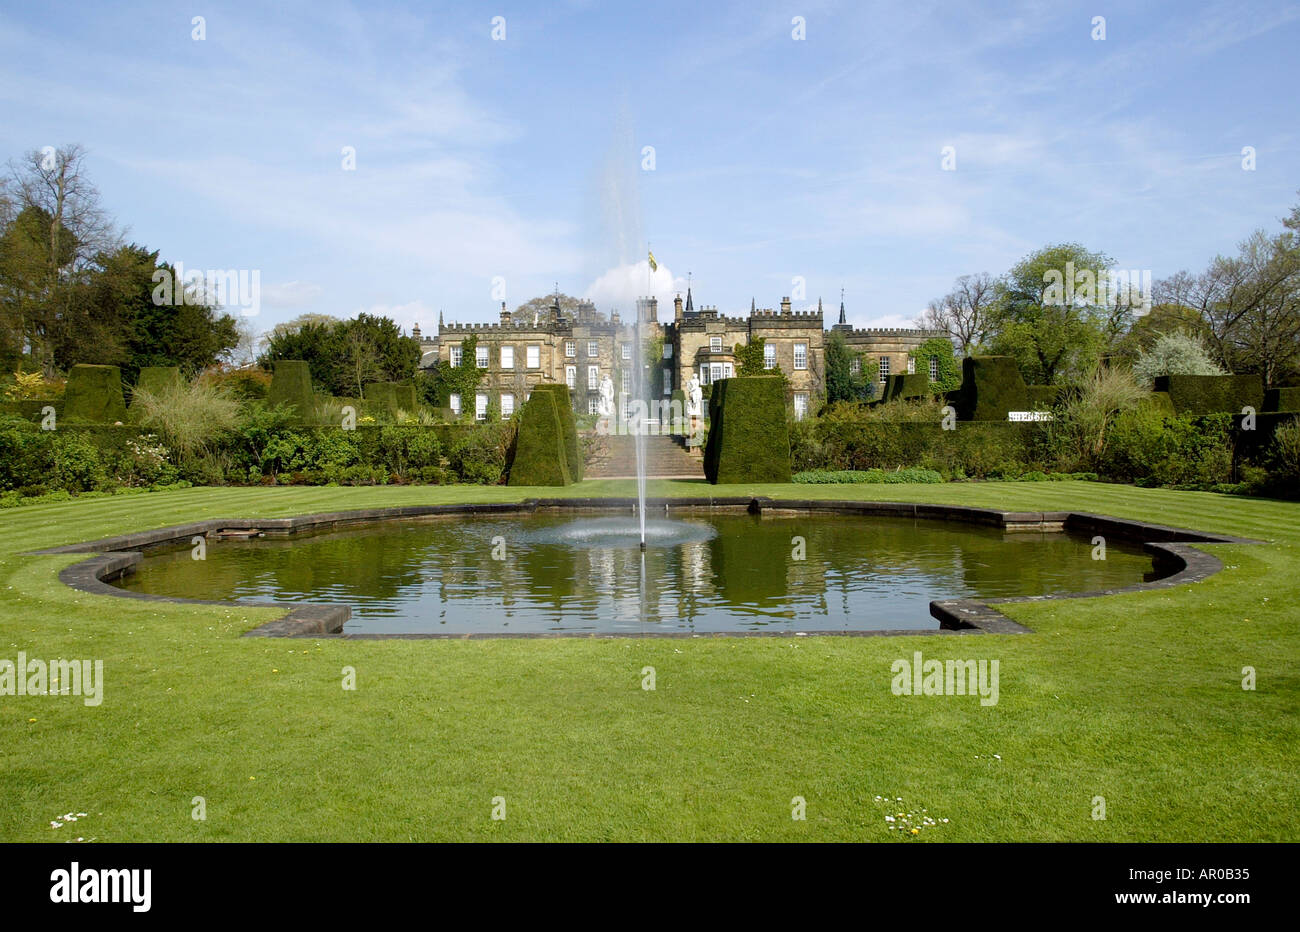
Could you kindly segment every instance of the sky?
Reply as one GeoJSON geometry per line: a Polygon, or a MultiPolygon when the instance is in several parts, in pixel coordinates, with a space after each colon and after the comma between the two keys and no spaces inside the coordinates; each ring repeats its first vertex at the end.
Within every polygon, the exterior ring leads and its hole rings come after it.
{"type": "Polygon", "coordinates": [[[196,0],[185,4],[48,2],[0,7],[0,162],[49,145],[80,143],[89,151],[88,170],[126,237],[192,269],[255,270],[262,283],[256,330],[304,313],[389,315],[401,325],[497,321],[501,300],[513,307],[556,288],[628,315],[638,294],[655,293],[663,311],[690,280],[695,301],[734,315],[790,297],[798,310],[824,302],[830,323],[843,291],[850,324],[906,327],[961,274],[1003,271],[1047,243],[1077,242],[1158,279],[1230,251],[1255,228],[1274,230],[1300,197],[1300,4],[1280,2],[874,2],[598,3],[226,3],[196,0]],[[1243,168],[1243,148],[1253,147],[1254,170],[1243,168]],[[650,276],[646,248],[660,265],[650,276]]]}

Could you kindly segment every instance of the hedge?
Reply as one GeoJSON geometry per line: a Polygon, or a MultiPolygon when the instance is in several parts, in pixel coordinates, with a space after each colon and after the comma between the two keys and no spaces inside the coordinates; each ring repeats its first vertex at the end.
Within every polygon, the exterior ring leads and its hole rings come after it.
{"type": "Polygon", "coordinates": [[[889,375],[876,398],[872,404],[881,403],[902,398],[921,398],[930,397],[933,393],[928,373],[889,375]]]}
{"type": "Polygon", "coordinates": [[[1262,410],[1272,412],[1300,412],[1300,387],[1281,387],[1267,390],[1265,394],[1264,405],[1262,410]]]}
{"type": "Polygon", "coordinates": [[[961,421],[1006,421],[1008,412],[1028,410],[1029,394],[1015,358],[1006,356],[966,357],[963,361],[963,379],[960,388],[948,396],[955,408],[961,421]]]}
{"type": "Polygon", "coordinates": [[[785,483],[791,480],[790,443],[782,379],[770,376],[745,376],[726,379],[716,382],[710,400],[710,426],[704,457],[706,475],[710,482],[717,484],[756,482],[785,483]]]}
{"type": "Polygon", "coordinates": [[[78,364],[72,367],[67,381],[62,408],[59,412],[60,418],[66,421],[81,422],[93,424],[111,424],[125,422],[126,412],[120,370],[117,366],[87,365],[78,364]]]}
{"type": "Polygon", "coordinates": [[[416,413],[418,405],[414,384],[398,382],[374,382],[364,386],[364,400],[381,409],[393,414],[400,410],[412,414],[416,413]]]}
{"type": "Polygon", "coordinates": [[[291,406],[300,422],[307,420],[312,414],[314,404],[311,375],[309,365],[306,361],[299,360],[275,359],[273,378],[267,394],[267,403],[273,406],[281,404],[291,406]]]}
{"type": "Polygon", "coordinates": [[[565,486],[571,484],[572,479],[568,469],[564,427],[554,391],[538,391],[539,385],[522,408],[515,442],[509,467],[509,486],[565,486]]]}
{"type": "Polygon", "coordinates": [[[1261,377],[1256,374],[1240,375],[1172,375],[1160,376],[1155,379],[1155,392],[1167,392],[1178,415],[1201,415],[1219,413],[1241,414],[1243,407],[1249,406],[1258,411],[1264,410],[1264,391],[1261,377]]]}
{"type": "Polygon", "coordinates": [[[584,473],[584,462],[579,442],[570,391],[566,385],[559,383],[544,383],[534,387],[532,391],[534,395],[539,391],[550,392],[554,395],[564,437],[567,470],[571,481],[576,482],[582,480],[584,473]]]}

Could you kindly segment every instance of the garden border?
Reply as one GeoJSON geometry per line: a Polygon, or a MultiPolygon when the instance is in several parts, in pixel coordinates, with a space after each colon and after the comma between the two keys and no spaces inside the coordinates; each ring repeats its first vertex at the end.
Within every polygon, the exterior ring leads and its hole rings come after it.
{"type": "Polygon", "coordinates": [[[342,627],[351,616],[350,606],[320,603],[236,602],[196,599],[132,592],[110,585],[110,581],[133,571],[148,549],[190,544],[193,540],[231,531],[287,536],[307,531],[389,519],[461,514],[531,514],[541,510],[578,511],[633,510],[637,499],[599,497],[530,499],[516,503],[458,504],[378,508],[261,519],[211,519],[35,551],[37,555],[76,553],[97,554],[62,569],[58,579],[72,588],[93,594],[185,604],[284,608],[286,615],[244,633],[253,637],[336,637],[354,639],[470,639],[508,637],[613,637],[876,636],[1033,632],[1000,612],[995,606],[1010,603],[1086,598],[1159,589],[1200,582],[1223,568],[1221,560],[1192,544],[1256,544],[1259,540],[1214,534],[1083,512],[1011,512],[967,506],[917,503],[793,499],[741,496],[646,499],[656,509],[743,508],[752,513],[818,512],[952,521],[998,527],[1006,531],[1061,530],[1096,533],[1139,544],[1170,572],[1155,580],[1107,590],[1004,598],[935,600],[930,603],[930,614],[940,622],[940,630],[904,629],[874,631],[744,632],[693,633],[689,632],[482,634],[343,634],[342,627]]]}

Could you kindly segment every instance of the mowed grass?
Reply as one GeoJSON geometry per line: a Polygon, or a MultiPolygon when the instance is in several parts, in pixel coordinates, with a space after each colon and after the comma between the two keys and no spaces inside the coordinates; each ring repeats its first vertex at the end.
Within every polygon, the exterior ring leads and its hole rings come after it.
{"type": "MultiPolygon", "coordinates": [[[[1036,631],[1024,636],[359,641],[250,639],[238,635],[275,615],[273,610],[155,604],[76,593],[55,576],[78,556],[25,556],[22,551],[208,517],[254,517],[401,504],[523,500],[539,490],[463,487],[197,489],[27,507],[0,512],[0,658],[101,658],[106,680],[103,705],[87,708],[79,697],[0,697],[0,838],[7,841],[412,840],[901,840],[883,816],[908,811],[949,820],[916,836],[917,841],[1294,841],[1300,838],[1300,680],[1300,506],[1291,503],[1077,482],[924,485],[708,487],[698,482],[651,482],[650,495],[726,494],[944,502],[1023,510],[1084,510],[1264,539],[1265,545],[1209,547],[1228,567],[1208,582],[1152,593],[1007,606],[1008,613],[1036,631]],[[983,708],[976,697],[892,696],[890,665],[917,650],[934,659],[998,659],[1001,700],[983,708]],[[89,816],[55,830],[49,822],[71,811],[89,816]],[[343,667],[356,668],[357,690],[341,689],[343,667]],[[657,689],[640,688],[645,665],[656,668],[657,689]],[[795,796],[806,799],[806,821],[790,818],[795,796]],[[1246,665],[1257,670],[1257,690],[1241,688],[1246,665]],[[505,797],[506,820],[492,820],[493,797],[505,797]],[[205,798],[207,820],[191,818],[195,796],[205,798]],[[1106,820],[1091,817],[1098,796],[1105,798],[1106,820]]],[[[554,495],[629,495],[633,483],[593,480],[554,495]]]]}

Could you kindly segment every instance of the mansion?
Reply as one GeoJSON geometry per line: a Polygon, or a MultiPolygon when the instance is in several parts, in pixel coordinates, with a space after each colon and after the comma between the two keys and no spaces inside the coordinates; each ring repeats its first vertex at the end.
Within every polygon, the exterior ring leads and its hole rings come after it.
{"type": "MultiPolygon", "coordinates": [[[[567,316],[556,303],[531,322],[516,322],[502,302],[499,324],[445,324],[440,316],[437,337],[423,336],[418,325],[411,331],[422,347],[421,368],[460,364],[466,339],[476,336],[475,363],[488,374],[474,400],[453,396],[449,402],[457,417],[471,403],[477,420],[484,420],[491,404],[506,418],[527,399],[533,386],[547,381],[568,384],[578,413],[597,413],[602,379],[609,377],[622,403],[633,395],[635,327],[640,324],[642,346],[653,348],[654,360],[643,359],[646,393],[669,399],[675,391],[684,391],[693,377],[703,386],[734,375],[738,366],[734,347],[763,338],[765,367],[779,367],[789,380],[789,403],[799,418],[825,393],[824,347],[826,334],[820,300],[817,311],[792,311],[789,297],[783,298],[779,310],[751,308],[747,317],[721,315],[716,307],[702,306],[696,311],[689,287],[685,299],[675,298],[672,319],[660,321],[656,298],[638,301],[638,320],[622,321],[616,311],[606,319],[587,301],[567,316]]],[[[936,333],[915,329],[852,328],[846,322],[843,301],[834,327],[855,354],[854,369],[864,369],[883,383],[888,376],[914,372],[915,358],[909,354],[936,333]]]]}

